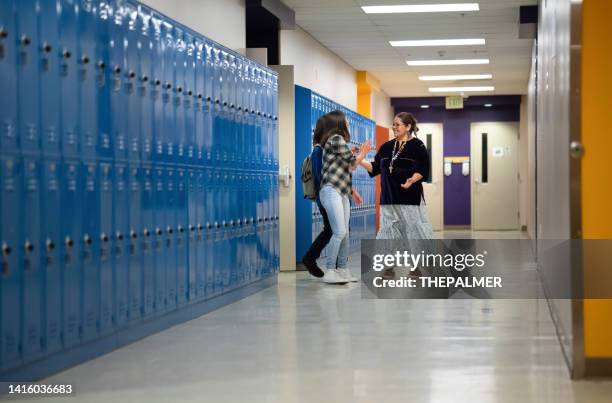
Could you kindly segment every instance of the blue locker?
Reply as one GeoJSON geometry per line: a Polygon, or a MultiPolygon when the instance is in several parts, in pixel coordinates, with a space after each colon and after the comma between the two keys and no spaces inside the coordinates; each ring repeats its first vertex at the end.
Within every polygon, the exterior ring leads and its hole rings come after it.
{"type": "Polygon", "coordinates": [[[77,23],[78,5],[71,1],[65,0],[61,0],[61,7],[60,29],[61,51],[60,73],[61,79],[61,91],[62,133],[61,137],[62,153],[65,158],[79,158],[78,131],[78,108],[79,102],[77,53],[77,23]]]}
{"type": "Polygon", "coordinates": [[[143,226],[142,237],[143,235],[143,315],[148,316],[154,312],[155,292],[155,231],[156,222],[154,178],[154,171],[152,165],[144,165],[142,168],[142,193],[141,206],[143,226]]]}
{"type": "Polygon", "coordinates": [[[234,131],[235,131],[233,148],[235,155],[235,166],[241,168],[243,167],[243,133],[242,129],[243,115],[242,110],[244,93],[243,88],[243,62],[241,57],[236,56],[235,59],[234,75],[235,85],[234,93],[235,99],[235,103],[233,112],[234,116],[234,131]]]}
{"type": "Polygon", "coordinates": [[[175,69],[174,62],[175,64],[176,41],[174,37],[174,27],[165,19],[162,26],[163,43],[162,54],[164,66],[164,83],[163,106],[164,110],[163,115],[163,123],[164,121],[163,134],[164,154],[163,158],[165,162],[171,163],[175,162],[176,144],[177,137],[175,132],[176,128],[175,117],[176,119],[176,108],[175,103],[176,99],[175,92],[178,85],[174,82],[175,78],[175,69]]]}
{"type": "Polygon", "coordinates": [[[215,171],[210,167],[204,168],[204,183],[205,201],[205,228],[206,234],[205,238],[206,244],[205,252],[206,262],[206,296],[209,297],[216,291],[216,267],[215,263],[216,241],[215,243],[216,228],[215,224],[216,218],[216,211],[218,208],[216,197],[217,192],[215,171]]]}
{"type": "Polygon", "coordinates": [[[196,50],[193,36],[187,33],[184,34],[185,52],[185,62],[184,77],[185,87],[183,93],[183,104],[185,124],[184,125],[184,143],[185,151],[184,163],[188,164],[192,164],[196,162],[195,145],[195,138],[196,134],[195,129],[195,104],[197,101],[197,97],[195,83],[196,78],[195,73],[196,50]]]}
{"type": "Polygon", "coordinates": [[[198,218],[198,204],[204,202],[198,200],[198,177],[196,169],[189,169],[188,173],[187,198],[188,232],[188,281],[188,297],[191,302],[199,297],[197,285],[198,285],[198,276],[197,272],[198,266],[197,253],[199,245],[197,228],[198,218]]]}
{"type": "Polygon", "coordinates": [[[139,36],[140,45],[139,49],[140,75],[138,79],[138,94],[140,102],[140,138],[142,142],[142,152],[141,157],[142,161],[150,163],[154,160],[154,139],[153,112],[158,88],[161,83],[154,72],[152,65],[158,62],[152,58],[155,56],[154,42],[152,36],[154,32],[152,28],[151,17],[149,10],[142,6],[139,6],[138,13],[138,18],[140,37],[139,36]]]}
{"type": "Polygon", "coordinates": [[[222,72],[220,51],[215,44],[212,48],[212,103],[212,122],[211,133],[213,160],[213,164],[217,166],[221,166],[222,160],[223,145],[222,144],[222,127],[220,113],[221,115],[221,99],[223,95],[221,89],[222,72]]]}
{"type": "Polygon", "coordinates": [[[142,74],[140,70],[139,50],[143,45],[139,43],[141,36],[140,32],[142,28],[139,23],[137,3],[132,4],[128,2],[124,6],[125,14],[124,31],[126,43],[125,50],[126,71],[124,89],[125,95],[127,99],[127,130],[126,137],[128,145],[127,155],[129,161],[133,163],[139,161],[141,157],[141,132],[140,128],[141,118],[141,100],[138,92],[141,87],[142,74]]]}
{"type": "Polygon", "coordinates": [[[91,1],[82,1],[79,9],[78,20],[78,49],[77,56],[79,91],[79,99],[83,101],[78,103],[79,107],[79,112],[80,154],[83,158],[92,159],[96,158],[97,152],[98,129],[97,114],[98,110],[97,101],[98,92],[96,83],[98,71],[97,73],[93,58],[97,56],[96,34],[97,20],[96,9],[91,1]]]}
{"type": "Polygon", "coordinates": [[[177,224],[177,185],[176,172],[175,168],[166,167],[165,214],[167,245],[165,254],[166,262],[165,274],[166,276],[166,308],[171,310],[176,308],[177,300],[177,239],[175,231],[177,224]]]}
{"type": "Polygon", "coordinates": [[[141,184],[142,179],[140,167],[136,163],[131,163],[128,168],[129,172],[129,219],[130,223],[129,238],[129,303],[128,314],[130,322],[140,319],[142,314],[142,275],[143,267],[142,244],[142,239],[140,235],[142,226],[142,220],[141,199],[142,195],[141,184]]]}
{"type": "Polygon", "coordinates": [[[227,152],[228,166],[235,167],[237,155],[236,150],[237,139],[236,135],[235,108],[236,98],[235,93],[236,81],[235,83],[236,73],[235,56],[227,52],[226,57],[225,64],[226,95],[224,103],[226,126],[227,152]]]}
{"type": "Polygon", "coordinates": [[[196,244],[195,248],[196,256],[195,260],[196,266],[196,279],[197,295],[198,299],[205,297],[207,288],[207,255],[208,251],[205,237],[204,226],[207,220],[206,212],[207,202],[206,195],[207,191],[206,176],[206,171],[202,168],[198,167],[195,171],[196,179],[196,184],[194,206],[196,210],[195,222],[196,224],[196,244]]]}
{"type": "Polygon", "coordinates": [[[99,238],[100,250],[99,254],[100,264],[100,333],[105,334],[110,333],[113,329],[114,292],[113,287],[113,266],[114,262],[113,253],[113,246],[114,242],[113,237],[114,228],[113,215],[113,204],[114,176],[112,163],[108,162],[99,162],[99,219],[100,227],[99,238]]]}
{"type": "Polygon", "coordinates": [[[17,154],[19,150],[19,145],[17,139],[18,124],[17,119],[17,110],[18,104],[17,99],[17,54],[16,49],[17,39],[19,35],[16,28],[16,0],[5,0],[0,3],[0,86],[3,90],[3,95],[0,99],[0,117],[2,124],[0,136],[0,148],[4,153],[17,154]]]}
{"type": "Polygon", "coordinates": [[[41,229],[43,244],[39,247],[44,248],[43,261],[44,291],[43,308],[44,321],[43,334],[43,347],[46,353],[52,353],[62,349],[61,338],[61,289],[62,285],[60,244],[61,240],[61,224],[62,218],[59,213],[61,205],[60,194],[60,160],[47,159],[43,163],[41,183],[42,189],[42,224],[41,229]]]}
{"type": "Polygon", "coordinates": [[[212,263],[214,266],[214,295],[222,292],[224,280],[223,275],[224,257],[226,253],[223,249],[223,242],[222,222],[224,210],[223,200],[222,177],[220,170],[214,170],[213,173],[212,194],[213,200],[212,229],[214,246],[213,259],[212,263]]]}
{"type": "Polygon", "coordinates": [[[195,97],[194,106],[194,136],[192,140],[194,149],[194,159],[193,163],[199,165],[203,164],[205,160],[205,120],[204,109],[206,106],[206,88],[205,84],[206,64],[205,44],[200,40],[195,38],[194,47],[194,93],[195,97]]]}
{"type": "Polygon", "coordinates": [[[23,251],[20,244],[22,226],[19,220],[22,213],[22,174],[20,161],[13,157],[8,156],[1,159],[0,173],[1,183],[0,212],[0,230],[2,253],[2,273],[0,279],[0,296],[1,300],[0,309],[1,340],[0,367],[4,369],[15,367],[21,362],[21,323],[20,310],[14,308],[20,306],[21,294],[22,272],[21,258],[23,251]]]}
{"type": "Polygon", "coordinates": [[[36,0],[20,0],[17,4],[17,16],[18,38],[13,37],[13,40],[17,40],[17,48],[18,52],[17,59],[18,73],[17,77],[19,109],[19,131],[18,135],[22,153],[33,155],[40,151],[39,104],[39,72],[38,61],[39,45],[37,21],[36,0]]]}
{"type": "Polygon", "coordinates": [[[237,179],[236,170],[228,171],[227,180],[227,193],[228,203],[227,232],[229,250],[228,259],[228,267],[230,275],[229,282],[230,288],[235,288],[238,280],[238,251],[237,253],[238,245],[238,240],[236,226],[237,218],[239,210],[238,207],[238,195],[239,189],[237,185],[237,179]]]}
{"type": "Polygon", "coordinates": [[[258,201],[257,199],[258,191],[257,174],[251,174],[248,182],[249,206],[250,251],[249,272],[249,280],[252,281],[256,280],[257,276],[258,259],[257,258],[258,251],[257,250],[257,205],[258,201]]]}
{"type": "Polygon", "coordinates": [[[188,236],[187,231],[189,226],[188,217],[187,180],[188,180],[185,169],[180,168],[175,171],[176,185],[176,212],[175,217],[176,227],[176,252],[177,256],[176,260],[177,288],[177,303],[181,305],[186,303],[188,297],[189,283],[189,270],[188,266],[189,260],[188,252],[189,254],[188,236]]]}
{"type": "MultiPolygon", "coordinates": [[[[57,1],[38,2],[40,9],[38,14],[39,20],[39,35],[41,47],[40,94],[41,147],[43,155],[59,158],[60,152],[61,104],[58,99],[61,94],[58,47],[60,41],[59,34],[59,15],[57,11],[57,1]]],[[[3,81],[2,88],[7,88],[3,81]]],[[[0,70],[2,67],[2,62],[0,58],[0,70]]],[[[5,109],[2,104],[0,108],[5,109]]]]}
{"type": "Polygon", "coordinates": [[[165,47],[162,26],[163,21],[158,14],[152,13],[151,18],[151,31],[152,47],[151,52],[152,56],[155,61],[152,65],[152,82],[153,88],[151,96],[153,104],[153,143],[154,141],[153,160],[160,162],[165,161],[164,146],[164,131],[165,127],[164,118],[165,105],[167,102],[167,90],[166,86],[170,83],[165,83],[165,75],[164,71],[165,67],[164,51],[165,47]]]}
{"type": "Polygon", "coordinates": [[[114,76],[113,67],[110,61],[110,48],[107,44],[111,41],[111,28],[113,24],[111,21],[113,13],[111,5],[107,1],[99,0],[97,6],[95,37],[96,42],[94,59],[90,61],[92,72],[95,77],[96,97],[95,102],[97,105],[97,137],[96,144],[97,148],[96,157],[106,160],[112,159],[114,151],[114,143],[111,137],[113,129],[112,122],[111,95],[114,76]]]}
{"type": "Polygon", "coordinates": [[[163,167],[158,166],[154,171],[154,203],[155,209],[154,214],[155,230],[154,247],[155,273],[154,277],[155,291],[154,307],[156,314],[166,310],[166,262],[169,239],[166,236],[166,210],[167,206],[166,195],[166,178],[165,171],[163,167]]]}
{"type": "Polygon", "coordinates": [[[109,28],[109,60],[110,74],[109,81],[111,121],[111,136],[114,150],[113,151],[115,159],[123,161],[127,159],[128,144],[127,135],[129,115],[127,115],[128,107],[126,81],[124,78],[129,79],[129,73],[126,63],[125,37],[126,23],[123,9],[119,7],[115,9],[109,28]]]}
{"type": "Polygon", "coordinates": [[[215,71],[213,46],[211,42],[206,41],[204,44],[205,63],[204,68],[204,96],[205,100],[204,113],[204,151],[205,162],[209,167],[212,163],[214,154],[213,142],[214,100],[215,99],[214,86],[215,79],[214,74],[215,71]]]}
{"type": "Polygon", "coordinates": [[[97,236],[100,232],[99,213],[99,185],[98,168],[95,161],[86,161],[82,164],[84,184],[83,192],[82,251],[82,285],[81,304],[83,309],[81,319],[82,339],[85,341],[94,339],[98,333],[100,284],[99,251],[99,240],[97,236]]]}
{"type": "Polygon", "coordinates": [[[113,270],[114,274],[113,278],[114,298],[114,313],[115,325],[120,327],[126,324],[128,317],[128,285],[129,277],[128,273],[129,267],[129,240],[127,239],[129,232],[129,197],[130,195],[128,190],[129,174],[127,166],[124,164],[115,162],[114,171],[114,192],[113,196],[114,218],[114,263],[113,270]]]}
{"type": "Polygon", "coordinates": [[[185,43],[183,31],[175,26],[174,33],[174,65],[173,80],[175,84],[175,88],[173,97],[173,101],[175,121],[175,128],[171,135],[175,144],[176,150],[176,157],[174,161],[180,164],[185,163],[185,110],[183,106],[184,96],[186,90],[185,73],[186,75],[185,62],[185,43]]]}
{"type": "Polygon", "coordinates": [[[41,244],[41,190],[40,179],[41,175],[38,157],[25,157],[23,161],[23,201],[22,235],[21,245],[23,245],[23,290],[21,304],[23,310],[22,349],[25,362],[34,360],[41,354],[42,322],[42,315],[41,310],[42,306],[43,274],[41,268],[42,249],[41,244]]]}
{"type": "Polygon", "coordinates": [[[79,162],[75,160],[64,160],[60,179],[61,213],[61,224],[63,240],[61,244],[62,274],[62,341],[65,349],[80,342],[80,327],[81,305],[80,306],[82,261],[81,262],[82,245],[80,241],[82,233],[82,202],[81,191],[83,184],[79,162]]]}

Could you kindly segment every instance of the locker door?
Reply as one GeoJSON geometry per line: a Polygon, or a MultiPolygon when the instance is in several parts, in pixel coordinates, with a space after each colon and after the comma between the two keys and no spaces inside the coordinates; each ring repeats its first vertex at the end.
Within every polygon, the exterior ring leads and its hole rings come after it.
{"type": "Polygon", "coordinates": [[[23,292],[20,305],[23,310],[22,345],[23,354],[25,362],[31,361],[41,355],[42,297],[42,279],[41,262],[42,252],[40,235],[41,223],[41,203],[40,166],[38,158],[26,157],[23,161],[23,217],[22,221],[23,233],[21,244],[23,248],[23,292]]]}
{"type": "Polygon", "coordinates": [[[126,29],[124,25],[125,21],[123,9],[118,7],[114,10],[114,14],[109,28],[110,32],[109,53],[111,73],[110,80],[110,97],[112,122],[111,129],[111,137],[113,142],[114,154],[115,159],[125,161],[127,157],[127,150],[128,146],[126,136],[128,121],[127,112],[128,108],[124,78],[129,74],[128,70],[126,66],[125,38],[124,34],[126,29]]]}
{"type": "Polygon", "coordinates": [[[204,96],[205,100],[204,111],[204,150],[203,150],[206,163],[209,167],[211,165],[214,154],[213,145],[213,118],[214,92],[214,59],[213,46],[209,41],[204,43],[205,60],[203,62],[205,63],[204,70],[204,96]]]}
{"type": "Polygon", "coordinates": [[[154,230],[156,225],[155,220],[155,198],[153,168],[149,165],[145,165],[142,170],[143,184],[143,189],[141,203],[143,226],[142,234],[143,238],[143,315],[147,316],[153,313],[154,309],[155,287],[155,237],[154,230]]]}
{"type": "Polygon", "coordinates": [[[128,168],[129,172],[129,219],[130,223],[129,228],[129,268],[128,272],[129,282],[129,299],[128,316],[130,321],[138,320],[141,316],[142,310],[142,291],[141,287],[142,281],[142,241],[140,235],[140,231],[142,227],[141,192],[141,181],[142,179],[139,165],[131,163],[128,168]]]}
{"type": "Polygon", "coordinates": [[[61,0],[61,17],[60,21],[61,59],[60,67],[61,83],[62,139],[61,141],[63,156],[69,158],[79,158],[78,133],[78,111],[79,103],[77,52],[77,22],[78,6],[71,1],[65,0],[61,0]]]}
{"type": "Polygon", "coordinates": [[[166,226],[166,210],[167,206],[166,195],[166,187],[165,170],[161,167],[157,167],[154,172],[154,202],[155,210],[154,214],[155,228],[154,248],[155,264],[155,300],[154,304],[155,312],[159,313],[166,310],[166,246],[167,242],[165,230],[166,226]]]}
{"type": "Polygon", "coordinates": [[[111,28],[114,24],[111,20],[113,15],[113,11],[111,5],[104,1],[99,1],[97,5],[96,36],[97,45],[95,47],[95,59],[90,62],[95,65],[91,67],[95,72],[95,77],[97,112],[98,123],[97,128],[97,157],[102,159],[109,160],[113,157],[114,149],[113,139],[111,135],[113,128],[112,124],[111,95],[115,77],[114,67],[110,59],[110,49],[109,44],[111,40],[111,28]]]}
{"type": "Polygon", "coordinates": [[[79,102],[79,113],[80,153],[83,158],[92,159],[96,157],[97,151],[98,129],[97,114],[98,108],[97,104],[96,73],[95,63],[92,59],[97,56],[96,45],[96,29],[97,23],[96,9],[91,1],[81,1],[78,16],[78,34],[77,71],[79,87],[79,96],[82,102],[79,102]]]}
{"type": "Polygon", "coordinates": [[[12,37],[17,40],[17,47],[18,53],[17,57],[18,73],[17,77],[19,100],[19,135],[22,153],[34,154],[40,151],[39,104],[39,82],[38,51],[39,43],[37,21],[36,0],[20,0],[17,4],[17,15],[18,38],[12,37]]]}
{"type": "Polygon", "coordinates": [[[129,252],[128,242],[126,238],[129,232],[129,205],[128,178],[128,170],[126,165],[121,163],[115,163],[114,176],[115,183],[113,199],[114,215],[114,265],[113,269],[114,273],[113,279],[114,285],[114,311],[115,325],[120,327],[125,325],[127,321],[128,309],[128,280],[129,252]]]}
{"type": "MultiPolygon", "coordinates": [[[[61,103],[57,101],[61,93],[58,50],[59,42],[59,16],[57,12],[57,1],[39,2],[39,19],[41,52],[40,102],[41,136],[42,153],[47,156],[60,157],[60,144],[59,140],[61,116],[61,103]]],[[[9,95],[8,88],[3,81],[1,86],[5,89],[3,99],[9,95]]],[[[5,107],[0,99],[0,109],[4,111],[5,107]]],[[[0,69],[3,69],[3,61],[0,57],[0,69]]],[[[3,80],[6,73],[0,71],[3,80]]]]}
{"type": "Polygon", "coordinates": [[[164,132],[165,126],[164,119],[164,115],[166,100],[166,88],[164,69],[165,69],[164,50],[165,48],[162,27],[162,18],[157,14],[153,13],[151,17],[151,31],[152,47],[151,51],[152,57],[155,61],[152,65],[152,83],[154,89],[151,95],[153,106],[153,129],[154,155],[153,159],[160,162],[164,161],[164,132]]]}
{"type": "Polygon", "coordinates": [[[162,24],[163,47],[162,52],[164,63],[164,86],[163,103],[164,107],[163,118],[164,126],[163,131],[164,157],[164,161],[170,163],[175,162],[176,144],[176,136],[175,132],[176,128],[175,118],[176,118],[175,91],[178,86],[175,82],[175,50],[176,43],[173,26],[165,19],[162,24]]]}
{"type": "Polygon", "coordinates": [[[221,87],[222,73],[221,58],[220,51],[214,44],[212,50],[213,66],[212,95],[213,108],[212,111],[212,128],[211,132],[212,140],[213,164],[220,166],[222,162],[222,154],[223,150],[222,145],[222,127],[220,114],[221,112],[221,97],[223,96],[221,87]]]}
{"type": "Polygon", "coordinates": [[[177,169],[176,172],[176,227],[176,244],[177,258],[176,262],[177,266],[177,301],[179,305],[186,303],[189,286],[189,270],[188,265],[189,259],[188,254],[189,250],[188,243],[188,234],[186,234],[188,226],[187,185],[187,177],[184,169],[177,169]]]}
{"type": "Polygon", "coordinates": [[[153,116],[152,114],[155,102],[156,80],[156,75],[153,71],[152,67],[153,53],[154,55],[153,41],[151,36],[153,32],[151,21],[151,15],[146,8],[139,6],[138,17],[138,21],[140,28],[139,44],[140,74],[138,81],[138,94],[140,105],[140,124],[142,147],[142,152],[141,157],[143,162],[152,162],[154,157],[154,143],[153,116]]]}
{"type": "Polygon", "coordinates": [[[100,231],[98,236],[100,245],[100,334],[107,334],[113,330],[113,300],[114,296],[113,283],[113,231],[113,178],[114,176],[112,163],[107,162],[103,162],[99,164],[100,185],[99,196],[99,207],[100,231]]]}
{"type": "Polygon", "coordinates": [[[82,250],[82,245],[80,241],[82,233],[82,210],[83,206],[81,197],[82,181],[80,174],[80,164],[73,160],[68,160],[63,163],[60,181],[61,209],[61,224],[63,240],[61,244],[63,289],[62,312],[62,341],[65,348],[78,344],[80,340],[80,323],[81,307],[80,302],[81,288],[80,279],[82,268],[81,256],[82,250]]]}
{"type": "Polygon", "coordinates": [[[230,253],[228,255],[229,285],[230,288],[235,288],[237,284],[238,273],[237,270],[238,266],[237,255],[237,239],[236,223],[238,211],[237,202],[237,195],[238,189],[236,185],[237,178],[235,170],[233,170],[228,172],[227,179],[227,199],[228,203],[227,226],[228,249],[230,253]]]}
{"type": "Polygon", "coordinates": [[[204,115],[205,99],[205,82],[206,66],[204,42],[199,39],[195,39],[194,46],[194,91],[195,99],[193,116],[195,120],[194,125],[194,129],[195,133],[192,139],[194,150],[194,164],[200,165],[204,163],[205,159],[205,119],[204,115]]]}
{"type": "Polygon", "coordinates": [[[18,150],[17,133],[17,109],[18,105],[17,98],[17,53],[15,47],[19,33],[16,30],[16,0],[5,0],[0,3],[0,86],[3,90],[3,95],[0,99],[0,123],[2,124],[0,136],[0,149],[6,153],[17,154],[18,150]]]}
{"type": "Polygon", "coordinates": [[[167,243],[166,248],[166,307],[171,310],[176,308],[177,300],[177,238],[175,232],[177,225],[177,188],[176,169],[166,167],[166,206],[165,210],[166,232],[167,243]]]}
{"type": "Polygon", "coordinates": [[[0,230],[2,253],[2,268],[0,288],[1,308],[0,320],[1,328],[1,343],[0,368],[5,369],[15,367],[20,363],[21,355],[20,341],[21,337],[21,323],[20,310],[15,308],[20,306],[22,273],[20,261],[22,252],[20,242],[22,226],[18,219],[22,213],[22,200],[21,191],[22,183],[20,162],[13,157],[2,157],[0,169],[1,187],[0,208],[1,213],[0,220],[0,230]]]}
{"type": "Polygon", "coordinates": [[[42,192],[42,236],[44,252],[43,262],[44,280],[44,296],[43,303],[44,327],[43,331],[44,349],[46,353],[52,353],[61,349],[60,329],[61,323],[61,263],[60,257],[61,225],[62,219],[58,213],[60,209],[60,188],[59,172],[60,167],[59,160],[44,160],[43,175],[41,180],[42,192]]]}
{"type": "Polygon", "coordinates": [[[185,64],[186,60],[186,49],[184,35],[183,31],[175,26],[174,33],[174,72],[175,92],[173,97],[173,101],[175,118],[175,128],[172,134],[176,147],[176,159],[177,163],[181,164],[185,163],[185,110],[183,106],[184,94],[186,91],[186,82],[185,78],[186,72],[185,64]]]}
{"type": "Polygon", "coordinates": [[[244,116],[245,96],[247,95],[244,84],[244,77],[245,65],[243,57],[237,57],[236,62],[236,108],[235,112],[236,120],[236,132],[234,149],[236,150],[236,166],[241,169],[244,169],[245,154],[244,145],[244,116]]]}
{"type": "Polygon", "coordinates": [[[194,38],[186,32],[184,36],[185,50],[185,58],[184,79],[185,83],[183,103],[184,115],[184,140],[185,154],[184,161],[187,165],[195,163],[195,112],[196,92],[195,83],[195,47],[194,38]]]}
{"type": "Polygon", "coordinates": [[[93,339],[97,337],[100,287],[99,258],[99,240],[97,236],[100,232],[99,213],[100,209],[99,202],[99,186],[98,170],[95,161],[87,161],[82,165],[84,182],[83,195],[83,224],[81,241],[83,254],[82,285],[81,304],[83,308],[81,319],[82,337],[84,341],[93,339]]]}
{"type": "Polygon", "coordinates": [[[195,263],[197,264],[196,269],[196,277],[197,297],[200,299],[206,295],[207,269],[206,259],[208,253],[204,230],[204,226],[207,220],[206,213],[206,199],[205,170],[198,167],[195,171],[196,180],[195,199],[194,203],[196,211],[195,224],[196,222],[196,247],[195,245],[196,254],[195,263]]]}
{"type": "Polygon", "coordinates": [[[251,174],[249,182],[249,197],[250,205],[249,212],[250,234],[250,243],[251,247],[250,262],[250,280],[253,281],[257,278],[258,258],[257,241],[257,225],[258,191],[257,174],[251,174]]]}
{"type": "Polygon", "coordinates": [[[188,296],[190,301],[192,301],[199,297],[197,286],[198,282],[197,280],[198,276],[197,272],[198,266],[197,253],[199,245],[197,238],[198,206],[198,201],[197,197],[198,185],[197,181],[198,177],[195,169],[190,169],[188,172],[187,211],[188,219],[188,268],[189,272],[188,279],[188,296]]]}
{"type": "Polygon", "coordinates": [[[141,132],[140,128],[141,118],[141,100],[138,93],[141,87],[141,79],[142,73],[140,70],[139,49],[143,46],[140,42],[140,32],[142,28],[139,24],[137,5],[130,3],[125,3],[125,23],[124,27],[126,40],[125,54],[126,62],[126,75],[124,88],[127,101],[127,131],[126,136],[128,144],[128,160],[132,163],[140,161],[141,155],[141,132]]]}
{"type": "Polygon", "coordinates": [[[228,155],[229,164],[232,168],[237,166],[237,144],[238,140],[237,136],[236,107],[236,87],[237,83],[236,58],[233,54],[227,54],[227,77],[228,83],[227,88],[228,92],[227,97],[227,110],[226,114],[227,118],[227,123],[228,155]]]}
{"type": "Polygon", "coordinates": [[[215,196],[216,192],[215,179],[215,175],[214,170],[210,167],[206,167],[204,170],[204,181],[205,201],[205,211],[206,249],[206,296],[208,297],[212,295],[215,291],[216,272],[215,271],[215,249],[216,245],[215,240],[215,212],[217,208],[215,196]]]}
{"type": "Polygon", "coordinates": [[[223,193],[222,174],[219,170],[215,170],[214,173],[213,193],[214,201],[213,232],[214,236],[214,257],[213,261],[214,269],[214,293],[217,294],[222,292],[224,280],[223,274],[224,266],[224,257],[226,253],[223,248],[223,238],[222,225],[223,215],[225,211],[223,203],[223,193]]]}

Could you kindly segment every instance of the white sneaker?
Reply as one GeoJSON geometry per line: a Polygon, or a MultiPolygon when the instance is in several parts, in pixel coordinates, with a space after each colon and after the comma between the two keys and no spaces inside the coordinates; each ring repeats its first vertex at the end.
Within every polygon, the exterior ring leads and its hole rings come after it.
{"type": "Polygon", "coordinates": [[[358,280],[352,273],[348,268],[343,268],[341,269],[337,269],[341,276],[350,282],[357,282],[358,280]]]}
{"type": "Polygon", "coordinates": [[[347,284],[348,280],[339,273],[341,272],[337,269],[329,269],[327,270],[326,270],[324,275],[322,279],[324,283],[331,284],[347,284]]]}

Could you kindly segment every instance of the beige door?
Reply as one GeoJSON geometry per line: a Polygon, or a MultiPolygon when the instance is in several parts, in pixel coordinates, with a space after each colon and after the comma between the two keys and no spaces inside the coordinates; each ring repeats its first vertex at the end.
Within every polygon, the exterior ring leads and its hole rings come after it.
{"type": "Polygon", "coordinates": [[[517,230],[519,226],[518,143],[518,123],[494,122],[490,123],[472,123],[471,128],[471,192],[472,230],[517,230]]]}
{"type": "Polygon", "coordinates": [[[428,148],[431,158],[431,178],[426,178],[424,182],[424,193],[428,215],[429,219],[434,231],[438,231],[442,230],[443,222],[443,144],[443,124],[419,124],[419,137],[425,144],[428,148]]]}

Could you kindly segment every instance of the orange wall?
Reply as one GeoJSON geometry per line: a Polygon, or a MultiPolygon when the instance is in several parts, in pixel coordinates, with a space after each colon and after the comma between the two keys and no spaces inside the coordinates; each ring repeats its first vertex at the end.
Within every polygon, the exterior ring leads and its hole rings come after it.
{"type": "MultiPolygon", "coordinates": [[[[584,239],[612,239],[612,180],[610,176],[610,159],[609,154],[612,150],[612,131],[609,117],[612,110],[612,47],[612,29],[609,24],[612,13],[612,0],[583,0],[582,110],[582,140],[585,150],[582,162],[582,222],[584,239]]],[[[585,355],[589,358],[612,358],[612,300],[584,300],[584,327],[585,355]]],[[[602,253],[597,256],[585,254],[585,276],[593,276],[593,270],[609,270],[612,265],[612,254],[606,253],[602,263],[602,253]]],[[[585,285],[589,283],[589,278],[585,277],[585,285]]]]}

